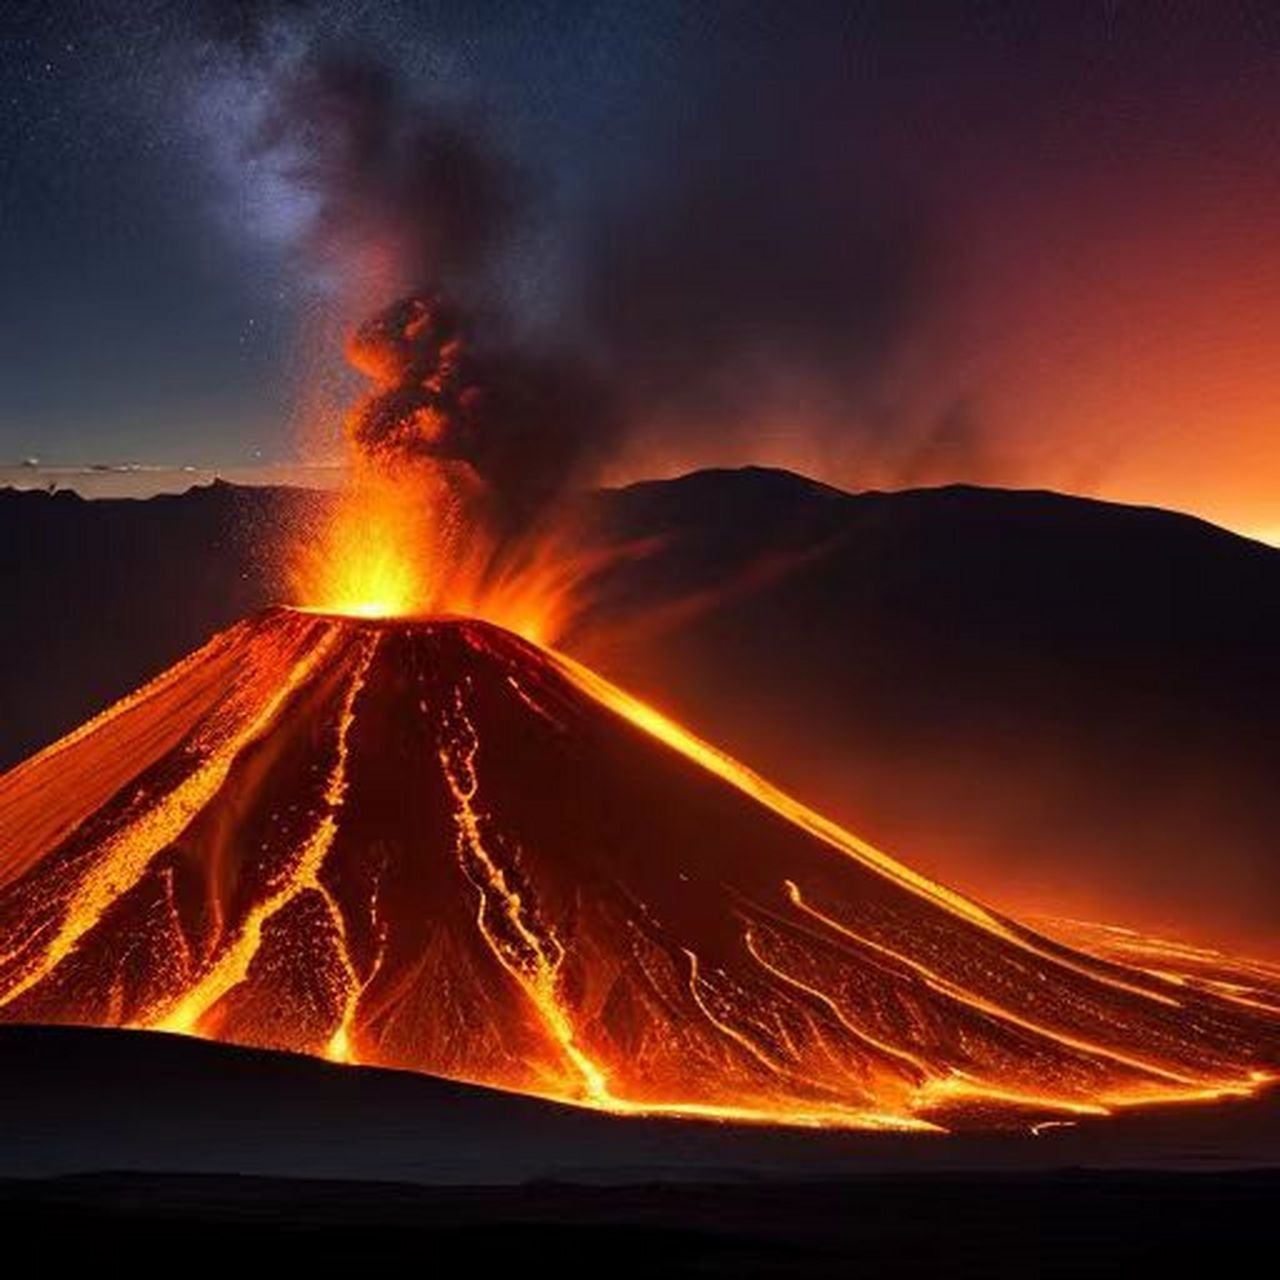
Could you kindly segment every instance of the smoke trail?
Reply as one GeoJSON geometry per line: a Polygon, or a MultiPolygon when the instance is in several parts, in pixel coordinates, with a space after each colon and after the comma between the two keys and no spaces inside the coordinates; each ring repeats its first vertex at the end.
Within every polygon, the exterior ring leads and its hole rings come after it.
{"type": "Polygon", "coordinates": [[[469,491],[483,493],[485,514],[502,538],[531,524],[607,445],[614,418],[603,385],[580,354],[567,345],[533,338],[510,314],[503,273],[534,192],[530,177],[486,135],[477,111],[410,87],[390,61],[353,48],[349,41],[325,42],[323,26],[302,2],[212,6],[208,22],[216,57],[228,62],[258,102],[242,140],[243,161],[268,177],[278,203],[287,204],[302,267],[327,285],[333,310],[354,317],[346,353],[353,366],[374,384],[347,419],[347,439],[361,462],[395,473],[441,462],[449,475],[465,469],[469,491]]]}
{"type": "Polygon", "coordinates": [[[359,329],[348,346],[351,362],[374,381],[374,390],[348,419],[349,437],[361,455],[387,465],[410,460],[435,459],[466,464],[498,503],[497,518],[517,528],[535,517],[607,439],[610,410],[604,389],[569,361],[485,339],[462,310],[442,297],[413,296],[393,304],[359,329]]]}
{"type": "MultiPolygon", "coordinates": [[[[351,438],[389,465],[436,458],[462,463],[487,489],[504,522],[518,526],[628,442],[641,441],[635,457],[690,464],[764,458],[891,484],[931,478],[986,461],[985,425],[965,387],[940,391],[910,372],[930,363],[917,349],[939,290],[937,237],[915,190],[888,172],[845,48],[822,21],[722,15],[709,42],[686,30],[673,128],[660,103],[644,103],[648,127],[631,136],[626,162],[578,175],[575,209],[553,231],[561,237],[560,313],[552,324],[530,325],[513,298],[513,252],[547,183],[493,143],[481,112],[452,93],[404,82],[397,52],[374,58],[301,4],[236,5],[226,44],[265,81],[267,105],[250,141],[305,211],[300,239],[308,264],[336,282],[357,333],[348,348],[375,386],[351,419],[351,438]]],[[[566,166],[590,166],[591,157],[561,153],[566,166]]]]}

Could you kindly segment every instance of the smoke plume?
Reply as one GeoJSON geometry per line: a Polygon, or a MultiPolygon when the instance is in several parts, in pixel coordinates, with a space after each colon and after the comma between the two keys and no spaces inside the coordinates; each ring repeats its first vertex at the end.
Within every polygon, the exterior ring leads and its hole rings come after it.
{"type": "Polygon", "coordinates": [[[522,527],[572,482],[589,477],[620,448],[645,462],[780,461],[866,482],[902,483],[960,470],[986,450],[982,418],[961,387],[936,404],[918,402],[911,367],[938,290],[938,240],[914,191],[877,156],[859,92],[848,84],[847,50],[831,49],[814,24],[789,21],[767,48],[745,19],[724,18],[714,46],[696,44],[680,89],[679,122],[645,126],[621,171],[603,168],[577,190],[578,205],[556,230],[565,267],[554,322],[530,324],[514,288],[519,244],[551,175],[517,163],[488,135],[482,111],[405,78],[389,60],[356,52],[347,39],[328,46],[315,15],[299,18],[303,5],[279,1],[238,7],[224,22],[238,55],[267,70],[268,106],[251,143],[257,157],[268,156],[307,211],[301,242],[310,264],[337,281],[354,330],[348,353],[375,385],[349,421],[350,439],[387,466],[437,460],[465,465],[486,489],[502,524],[522,527]],[[271,38],[280,27],[304,35],[290,42],[271,38]]]}
{"type": "MultiPolygon", "coordinates": [[[[799,14],[765,48],[757,32],[721,31],[725,52],[703,49],[693,99],[643,181],[632,183],[624,200],[606,200],[592,226],[584,291],[585,330],[599,344],[609,366],[640,462],[788,461],[848,478],[893,482],[911,479],[955,405],[921,403],[912,371],[927,361],[928,330],[944,284],[942,238],[915,186],[877,151],[860,86],[849,78],[848,52],[819,41],[799,14]]],[[[965,441],[979,447],[976,430],[965,441]]]]}
{"type": "Polygon", "coordinates": [[[511,313],[504,278],[511,242],[523,224],[533,185],[526,173],[488,137],[474,109],[445,105],[428,92],[412,91],[392,64],[347,46],[328,48],[310,24],[297,23],[302,4],[241,5],[218,18],[222,49],[262,87],[264,105],[246,139],[245,160],[269,171],[299,221],[295,242],[304,268],[330,297],[326,311],[348,318],[347,359],[373,385],[347,416],[346,433],[355,464],[407,483],[433,469],[422,500],[440,502],[442,475],[458,490],[449,506],[465,501],[471,518],[485,520],[484,534],[497,544],[543,519],[556,496],[602,454],[615,425],[609,397],[587,360],[567,344],[531,336],[511,313]]]}
{"type": "Polygon", "coordinates": [[[355,304],[383,291],[382,306],[403,293],[449,291],[475,305],[495,288],[492,273],[517,214],[520,180],[513,165],[503,159],[476,127],[410,95],[393,70],[371,58],[353,54],[320,52],[282,70],[272,87],[271,104],[253,145],[275,159],[288,182],[310,208],[302,244],[314,263],[331,273],[355,304]]]}
{"type": "Polygon", "coordinates": [[[465,465],[482,484],[482,495],[498,499],[494,517],[510,530],[535,519],[566,482],[606,440],[611,411],[604,390],[570,362],[485,339],[460,308],[441,296],[412,296],[392,304],[358,329],[348,344],[349,361],[374,382],[374,390],[348,418],[348,435],[361,456],[387,466],[428,459],[465,465]]]}

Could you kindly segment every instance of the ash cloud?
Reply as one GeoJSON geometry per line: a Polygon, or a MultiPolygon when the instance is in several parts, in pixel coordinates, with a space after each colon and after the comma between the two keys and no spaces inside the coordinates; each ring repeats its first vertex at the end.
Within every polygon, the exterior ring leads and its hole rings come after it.
{"type": "MultiPolygon", "coordinates": [[[[878,157],[864,107],[841,59],[815,47],[801,31],[778,47],[732,63],[711,61],[699,70],[708,86],[675,130],[649,184],[601,213],[589,251],[584,328],[605,351],[632,433],[650,433],[664,452],[721,439],[740,442],[748,454],[761,428],[782,425],[827,457],[863,458],[878,472],[912,473],[924,441],[943,429],[933,416],[950,417],[949,406],[908,407],[895,380],[897,367],[918,338],[940,292],[941,243],[916,192],[878,157]]],[[[976,447],[980,428],[971,420],[965,440],[976,447]]]]}
{"type": "Polygon", "coordinates": [[[325,45],[305,2],[234,5],[221,20],[236,55],[269,70],[269,108],[253,134],[252,150],[273,158],[291,189],[309,203],[304,240],[309,259],[343,279],[370,320],[349,345],[353,354],[381,350],[374,390],[352,417],[352,433],[386,462],[438,457],[467,462],[520,521],[629,441],[647,441],[682,463],[716,460],[719,449],[751,457],[761,431],[782,426],[798,446],[794,466],[834,459],[837,477],[898,484],[927,478],[944,460],[951,471],[985,462],[983,421],[966,402],[959,431],[955,404],[906,406],[893,374],[937,297],[938,244],[913,192],[885,171],[844,60],[800,29],[780,45],[725,38],[723,57],[700,46],[677,124],[646,131],[625,182],[614,171],[578,187],[582,204],[561,229],[568,268],[564,314],[554,322],[529,324],[510,282],[512,251],[548,178],[514,165],[486,133],[480,113],[409,92],[390,62],[325,45]],[[301,31],[305,55],[277,59],[282,29],[301,31]]]}
{"type": "Polygon", "coordinates": [[[373,59],[346,52],[316,54],[279,75],[273,87],[272,102],[254,142],[260,152],[276,156],[286,179],[314,202],[308,232],[308,248],[339,274],[371,273],[382,288],[435,293],[447,290],[476,300],[518,215],[522,180],[470,122],[456,120],[409,95],[393,70],[373,59]]]}
{"type": "Polygon", "coordinates": [[[837,408],[856,408],[863,403],[909,323],[922,286],[922,251],[915,229],[902,213],[859,186],[857,176],[823,157],[790,157],[779,162],[756,150],[718,155],[694,146],[669,189],[621,214],[595,247],[587,303],[591,325],[607,339],[618,372],[636,404],[665,405],[723,418],[752,411],[772,371],[788,367],[824,386],[837,408]]]}
{"type": "Polygon", "coordinates": [[[532,338],[511,313],[502,277],[511,242],[525,221],[532,194],[531,180],[487,135],[476,114],[409,91],[398,71],[384,60],[305,37],[301,57],[279,36],[294,5],[247,6],[228,43],[268,86],[267,103],[248,140],[246,155],[268,166],[306,212],[298,240],[306,261],[336,284],[342,308],[364,312],[346,346],[349,360],[374,386],[348,417],[347,436],[362,457],[391,472],[432,461],[464,465],[482,496],[493,533],[512,534],[537,521],[565,487],[584,475],[607,447],[618,422],[608,392],[582,352],[545,334],[532,338]]]}
{"type": "Polygon", "coordinates": [[[536,518],[591,455],[605,443],[612,410],[605,387],[591,381],[575,363],[485,337],[465,311],[441,296],[411,296],[390,306],[359,328],[350,341],[348,355],[353,365],[372,380],[375,388],[350,417],[347,429],[360,454],[390,467],[422,458],[464,464],[483,481],[498,524],[517,529],[536,518]]]}

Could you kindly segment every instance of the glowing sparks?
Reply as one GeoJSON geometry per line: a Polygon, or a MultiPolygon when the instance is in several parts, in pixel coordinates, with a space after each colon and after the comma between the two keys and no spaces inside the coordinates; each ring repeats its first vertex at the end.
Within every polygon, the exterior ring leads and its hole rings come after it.
{"type": "Polygon", "coordinates": [[[362,467],[344,491],[326,529],[299,546],[294,573],[305,599],[318,605],[322,611],[364,618],[404,616],[426,611],[430,600],[430,547],[427,540],[431,529],[424,504],[433,498],[429,489],[362,467]]]}
{"type": "Polygon", "coordinates": [[[405,462],[394,472],[366,462],[357,462],[331,516],[294,548],[293,589],[308,611],[367,619],[442,616],[481,618],[542,645],[556,641],[574,615],[580,583],[598,568],[605,553],[582,551],[565,530],[530,530],[508,546],[492,536],[467,508],[480,498],[469,493],[456,474],[435,466],[405,462]]]}

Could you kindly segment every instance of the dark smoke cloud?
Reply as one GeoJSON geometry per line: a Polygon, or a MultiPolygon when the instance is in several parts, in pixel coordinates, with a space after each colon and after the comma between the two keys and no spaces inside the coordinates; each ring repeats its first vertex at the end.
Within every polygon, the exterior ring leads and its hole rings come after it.
{"type": "Polygon", "coordinates": [[[443,298],[414,296],[397,302],[361,327],[350,341],[349,356],[354,365],[374,381],[376,390],[353,413],[347,427],[361,455],[394,467],[404,461],[428,459],[465,463],[485,484],[487,493],[498,500],[497,517],[510,531],[533,519],[607,440],[612,413],[603,386],[592,382],[575,363],[488,339],[471,324],[465,312],[443,298]]]}
{"type": "Polygon", "coordinates": [[[598,219],[587,276],[587,330],[604,346],[634,429],[654,421],[667,432],[701,437],[748,432],[771,416],[788,415],[797,430],[817,433],[845,454],[862,439],[867,455],[881,455],[903,425],[888,400],[891,371],[932,304],[937,285],[935,237],[913,193],[876,160],[855,98],[818,52],[799,41],[797,47],[772,50],[772,60],[752,60],[731,74],[714,64],[702,70],[712,87],[677,131],[651,182],[598,219]]]}
{"type": "Polygon", "coordinates": [[[391,287],[401,290],[476,292],[488,274],[505,237],[517,219],[523,181],[470,122],[457,122],[408,94],[393,70],[367,57],[326,52],[283,74],[275,85],[273,104],[256,143],[265,151],[279,156],[290,181],[315,201],[309,247],[340,274],[354,274],[377,258],[391,287]]]}
{"type": "Polygon", "coordinates": [[[494,534],[510,535],[537,521],[558,494],[602,454],[617,420],[603,386],[577,352],[546,337],[531,339],[507,307],[502,271],[513,235],[522,227],[531,196],[530,179],[488,138],[475,112],[446,108],[427,94],[409,91],[399,72],[383,60],[345,48],[329,49],[318,39],[280,55],[271,38],[296,5],[246,6],[227,39],[268,83],[268,106],[248,146],[252,159],[268,162],[307,211],[300,243],[307,262],[338,284],[342,307],[371,309],[372,317],[358,324],[346,350],[352,364],[374,382],[374,389],[347,419],[348,436],[362,457],[391,472],[432,461],[463,464],[478,485],[494,534]]]}
{"type": "MultiPolygon", "coordinates": [[[[510,253],[545,175],[525,173],[491,142],[478,115],[410,92],[387,62],[323,46],[314,17],[298,24],[313,40],[305,57],[284,60],[272,77],[271,107],[253,145],[279,161],[288,181],[314,205],[305,244],[312,257],[346,278],[375,317],[352,344],[358,362],[379,350],[375,392],[353,418],[355,436],[387,461],[434,456],[466,461],[522,519],[626,438],[655,436],[669,456],[714,457],[718,440],[738,441],[749,457],[753,431],[784,421],[795,435],[815,438],[829,457],[867,459],[871,480],[910,481],[981,455],[983,427],[971,404],[932,406],[913,423],[890,384],[895,365],[914,339],[936,291],[936,244],[915,196],[877,160],[858,91],[848,85],[847,50],[832,52],[800,24],[780,42],[723,31],[724,55],[700,44],[679,121],[650,131],[624,183],[602,177],[575,220],[568,255],[577,292],[558,331],[511,314],[510,253]]],[[[270,35],[307,6],[279,1],[236,6],[223,20],[233,47],[267,66],[273,54],[270,35]]]]}
{"type": "Polygon", "coordinates": [[[781,171],[762,156],[715,157],[694,153],[672,191],[655,197],[656,210],[642,203],[624,213],[597,250],[590,279],[589,314],[597,332],[609,339],[620,376],[632,387],[636,400],[725,416],[752,410],[768,370],[788,367],[821,381],[841,407],[858,407],[909,322],[919,280],[921,249],[908,222],[853,185],[857,179],[835,166],[785,164],[781,171]]]}

